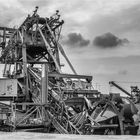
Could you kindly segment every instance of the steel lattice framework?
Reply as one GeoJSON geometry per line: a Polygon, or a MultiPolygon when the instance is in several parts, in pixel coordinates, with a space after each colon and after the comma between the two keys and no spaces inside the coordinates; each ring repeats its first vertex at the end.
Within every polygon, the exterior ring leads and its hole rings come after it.
{"type": "Polygon", "coordinates": [[[1,54],[0,61],[4,66],[3,75],[9,83],[15,83],[15,87],[7,84],[7,92],[13,88],[16,88],[16,95],[9,94],[7,97],[6,93],[0,96],[0,113],[6,118],[2,120],[0,115],[2,129],[6,128],[10,131],[25,128],[43,128],[46,132],[56,131],[63,134],[111,134],[124,134],[124,119],[118,106],[108,99],[97,102],[97,100],[101,99],[101,93],[93,89],[92,85],[92,76],[82,75],[78,75],[68,58],[63,48],[59,42],[62,26],[64,22],[61,18],[57,10],[55,14],[48,18],[40,17],[37,13],[38,8],[37,6],[32,15],[27,17],[18,29],[4,27],[0,27],[0,40],[1,54]],[[62,72],[61,67],[60,54],[63,56],[74,74],[66,74],[62,72]],[[2,101],[9,101],[10,105],[3,104],[2,101]],[[106,118],[105,120],[102,115],[107,115],[106,118]],[[108,117],[107,112],[112,113],[108,117]]]}
{"type": "Polygon", "coordinates": [[[45,122],[50,122],[51,120],[54,127],[61,133],[81,133],[75,126],[72,122],[69,121],[70,117],[66,106],[64,100],[64,92],[69,91],[68,86],[69,82],[73,84],[72,79],[78,79],[78,83],[82,88],[83,86],[81,79],[84,79],[87,84],[91,87],[90,83],[93,77],[90,76],[78,75],[67,57],[62,47],[59,42],[61,30],[63,25],[64,21],[60,19],[59,11],[49,18],[44,18],[40,17],[37,13],[38,8],[37,6],[32,16],[29,15],[18,29],[9,28],[3,27],[0,28],[2,33],[1,38],[2,38],[1,45],[2,49],[0,62],[5,64],[3,76],[12,79],[17,79],[18,83],[18,95],[12,100],[12,104],[11,119],[14,115],[14,121],[10,120],[12,125],[15,128],[29,125],[32,121],[26,121],[32,118],[40,118],[41,122],[41,126],[45,122]],[[74,74],[66,74],[62,73],[61,68],[59,53],[61,53],[65,58],[74,74]],[[22,113],[16,110],[21,107],[25,106],[25,113],[22,113]],[[19,118],[14,114],[19,114],[19,118]]]}

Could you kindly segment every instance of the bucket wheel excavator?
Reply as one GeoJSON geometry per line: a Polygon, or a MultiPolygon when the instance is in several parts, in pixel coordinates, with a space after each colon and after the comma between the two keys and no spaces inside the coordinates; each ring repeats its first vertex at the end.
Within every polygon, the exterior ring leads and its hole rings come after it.
{"type": "Polygon", "coordinates": [[[79,121],[71,121],[72,116],[74,109],[68,105],[68,99],[70,99],[76,94],[86,94],[91,93],[99,97],[100,93],[92,89],[91,83],[92,79],[92,76],[78,75],[72,65],[59,42],[62,26],[64,22],[61,18],[57,10],[55,14],[48,18],[41,17],[37,14],[38,8],[37,6],[32,15],[28,15],[22,24],[17,29],[5,27],[0,27],[1,36],[1,56],[0,58],[1,64],[4,64],[3,77],[0,81],[1,85],[0,98],[1,125],[1,129],[9,131],[20,129],[35,128],[42,128],[48,132],[55,131],[61,133],[82,134],[80,127],[84,118],[86,114],[85,113],[81,116],[79,121]],[[63,56],[69,65],[73,73],[74,74],[67,74],[63,73],[61,69],[60,54],[63,56]],[[64,101],[67,100],[67,103],[64,101]]]}
{"type": "Polygon", "coordinates": [[[18,28],[0,27],[0,45],[1,51],[0,62],[4,65],[3,74],[3,78],[0,78],[0,131],[7,131],[28,130],[37,131],[52,132],[64,134],[91,134],[89,135],[98,134],[125,134],[124,123],[124,119],[116,104],[110,100],[102,100],[101,93],[93,89],[92,84],[92,76],[82,75],[78,75],[68,58],[62,46],[59,42],[62,26],[64,23],[58,11],[50,17],[42,17],[37,14],[38,8],[37,6],[32,15],[28,15],[22,24],[18,28]],[[73,74],[69,74],[63,73],[61,67],[60,54],[64,57],[70,68],[73,74]]]}

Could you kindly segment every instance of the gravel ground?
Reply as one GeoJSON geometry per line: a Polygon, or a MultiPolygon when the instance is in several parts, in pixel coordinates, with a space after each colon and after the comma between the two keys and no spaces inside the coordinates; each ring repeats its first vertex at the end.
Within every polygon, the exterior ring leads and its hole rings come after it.
{"type": "Polygon", "coordinates": [[[140,136],[132,136],[128,135],[120,136],[113,136],[115,135],[106,136],[90,135],[91,136],[83,135],[70,135],[54,134],[38,133],[21,132],[16,132],[6,133],[0,132],[0,140],[48,140],[46,139],[53,140],[133,140],[131,139],[136,140],[140,140],[140,136]]]}

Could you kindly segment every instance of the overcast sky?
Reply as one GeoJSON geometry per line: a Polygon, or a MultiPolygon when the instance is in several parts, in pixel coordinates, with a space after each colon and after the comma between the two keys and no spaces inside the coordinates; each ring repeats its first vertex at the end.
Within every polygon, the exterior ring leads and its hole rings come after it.
{"type": "MultiPolygon", "coordinates": [[[[60,11],[62,18],[65,22],[62,32],[62,38],[61,42],[63,45],[63,47],[76,70],[80,74],[84,74],[93,75],[93,83],[101,83],[101,87],[104,85],[107,89],[108,82],[112,80],[117,81],[129,81],[131,82],[140,81],[140,16],[140,0],[0,0],[0,25],[3,26],[17,27],[23,21],[25,17],[33,11],[35,6],[39,6],[39,14],[46,17],[52,15],[56,10],[60,11]]],[[[69,72],[67,67],[63,70],[69,72]]]]}

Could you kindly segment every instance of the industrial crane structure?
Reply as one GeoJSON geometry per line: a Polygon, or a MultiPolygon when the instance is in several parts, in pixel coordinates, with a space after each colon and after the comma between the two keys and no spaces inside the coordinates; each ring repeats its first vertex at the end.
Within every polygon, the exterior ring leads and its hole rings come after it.
{"type": "Polygon", "coordinates": [[[109,82],[110,86],[114,86],[120,90],[128,96],[131,97],[133,96],[127,91],[115,82],[113,81],[111,81],[109,82]]]}
{"type": "Polygon", "coordinates": [[[110,86],[114,86],[115,87],[124,93],[132,100],[133,100],[134,103],[140,103],[140,91],[138,87],[139,86],[130,86],[131,90],[131,93],[130,93],[117,83],[115,81],[111,81],[109,82],[110,86]]]}

